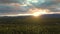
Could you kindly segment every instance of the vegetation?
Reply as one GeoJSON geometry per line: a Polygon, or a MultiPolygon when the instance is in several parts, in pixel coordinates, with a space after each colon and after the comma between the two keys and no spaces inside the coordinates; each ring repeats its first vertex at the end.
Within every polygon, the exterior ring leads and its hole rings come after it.
{"type": "Polygon", "coordinates": [[[27,16],[25,17],[0,17],[0,34],[60,34],[60,18],[44,18],[44,19],[40,17],[33,17],[27,16]]]}

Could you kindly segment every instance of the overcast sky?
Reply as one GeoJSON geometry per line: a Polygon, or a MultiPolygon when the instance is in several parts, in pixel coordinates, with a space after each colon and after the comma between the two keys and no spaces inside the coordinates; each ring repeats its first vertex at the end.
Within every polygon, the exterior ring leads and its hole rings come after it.
{"type": "Polygon", "coordinates": [[[60,0],[0,0],[0,15],[7,15],[12,14],[10,15],[14,14],[12,15],[21,14],[21,13],[24,14],[29,13],[29,9],[35,8],[39,9],[37,8],[47,9],[53,12],[60,12],[60,0]]]}

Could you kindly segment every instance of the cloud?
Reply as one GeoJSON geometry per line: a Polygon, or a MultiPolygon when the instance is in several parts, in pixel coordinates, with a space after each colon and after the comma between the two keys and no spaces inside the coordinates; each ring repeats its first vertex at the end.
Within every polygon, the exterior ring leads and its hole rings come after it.
{"type": "Polygon", "coordinates": [[[18,6],[12,6],[6,5],[8,6],[2,6],[5,4],[1,5],[0,6],[0,15],[3,14],[16,14],[27,13],[27,12],[29,8],[30,7],[18,6]]]}
{"type": "Polygon", "coordinates": [[[33,3],[33,0],[32,1],[30,0],[31,1],[23,0],[0,0],[0,15],[3,14],[18,14],[25,13],[29,13],[29,10],[35,8],[39,9],[37,8],[45,9],[49,9],[51,11],[55,12],[59,12],[60,11],[59,7],[60,9],[60,0],[37,0],[37,2],[34,1],[33,3]]]}
{"type": "Polygon", "coordinates": [[[0,0],[0,3],[21,3],[25,1],[26,0],[0,0]]]}

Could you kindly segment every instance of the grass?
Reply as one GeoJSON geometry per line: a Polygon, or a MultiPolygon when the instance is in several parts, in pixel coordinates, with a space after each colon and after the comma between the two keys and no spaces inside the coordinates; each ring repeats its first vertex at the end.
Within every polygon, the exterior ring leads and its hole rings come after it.
{"type": "Polygon", "coordinates": [[[31,17],[23,19],[17,18],[12,18],[8,17],[10,18],[5,19],[7,18],[0,18],[0,34],[60,34],[60,18],[44,18],[46,19],[39,18],[35,18],[31,17]]]}

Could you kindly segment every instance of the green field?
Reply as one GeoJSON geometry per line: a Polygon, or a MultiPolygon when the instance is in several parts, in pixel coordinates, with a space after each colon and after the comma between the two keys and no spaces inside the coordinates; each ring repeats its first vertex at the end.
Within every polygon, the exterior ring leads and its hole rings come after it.
{"type": "Polygon", "coordinates": [[[13,19],[13,17],[9,17],[5,18],[6,17],[1,17],[0,20],[0,34],[60,34],[60,18],[44,18],[46,19],[41,18],[37,17],[39,18],[34,17],[30,17],[26,18],[23,19],[14,17],[13,19]]]}

